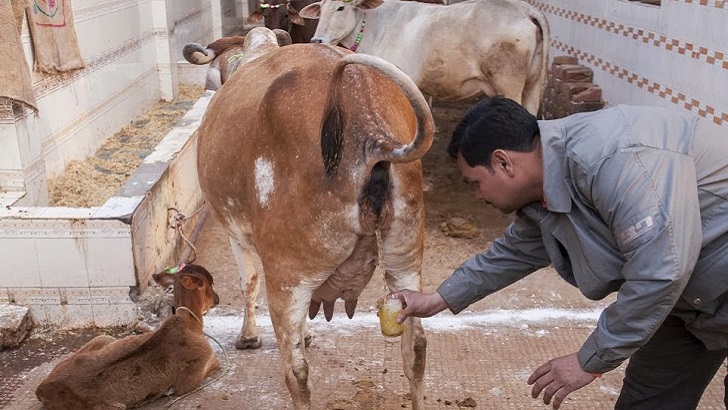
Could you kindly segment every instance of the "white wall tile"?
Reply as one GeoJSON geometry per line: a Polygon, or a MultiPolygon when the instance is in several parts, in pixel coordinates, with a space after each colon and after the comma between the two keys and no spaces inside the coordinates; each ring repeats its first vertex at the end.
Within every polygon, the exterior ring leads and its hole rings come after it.
{"type": "Polygon", "coordinates": [[[16,238],[0,238],[0,261],[4,261],[0,264],[0,286],[8,288],[13,287],[39,287],[42,285],[37,258],[35,240],[31,238],[26,239],[16,238]]]}
{"type": "Polygon", "coordinates": [[[0,287],[0,304],[5,303],[12,303],[11,297],[10,296],[9,289],[0,287]]]}
{"type": "Polygon", "coordinates": [[[37,259],[42,286],[47,287],[79,287],[88,286],[89,280],[86,267],[87,245],[86,239],[81,237],[71,238],[64,238],[53,237],[36,239],[37,259]]]}
{"type": "Polygon", "coordinates": [[[78,305],[90,305],[90,291],[88,287],[68,287],[64,288],[60,288],[59,290],[61,297],[61,304],[78,305]]]}
{"type": "Polygon", "coordinates": [[[87,238],[87,261],[88,285],[92,287],[135,286],[136,282],[132,252],[131,238],[87,238]]]}
{"type": "Polygon", "coordinates": [[[93,315],[93,322],[95,326],[102,327],[106,327],[125,326],[135,321],[139,315],[139,311],[137,305],[132,303],[127,303],[110,306],[98,305],[92,305],[93,315]]]}
{"type": "Polygon", "coordinates": [[[77,305],[67,304],[69,305],[45,306],[43,307],[47,321],[55,327],[66,329],[86,327],[92,326],[94,323],[93,306],[89,305],[77,305]]]}
{"type": "Polygon", "coordinates": [[[61,298],[59,288],[9,288],[9,293],[12,293],[12,296],[16,304],[25,306],[29,306],[33,305],[37,306],[52,305],[61,305],[61,298]]]}
{"type": "Polygon", "coordinates": [[[90,295],[90,304],[95,305],[115,305],[119,304],[132,303],[129,295],[130,289],[129,287],[89,287],[90,295]]]}

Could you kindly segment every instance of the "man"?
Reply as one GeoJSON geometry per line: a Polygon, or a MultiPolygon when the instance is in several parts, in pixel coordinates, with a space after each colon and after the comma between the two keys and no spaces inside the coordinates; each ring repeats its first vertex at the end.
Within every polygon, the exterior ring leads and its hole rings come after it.
{"type": "Polygon", "coordinates": [[[406,291],[394,293],[407,304],[397,321],[401,322],[409,316],[428,317],[448,308],[454,313],[552,263],[558,273],[590,299],[599,300],[616,291],[617,300],[602,312],[596,328],[577,352],[551,360],[536,369],[528,380],[535,399],[544,391],[543,402],[558,410],[566,396],[630,358],[616,409],[694,409],[728,353],[728,249],[728,130],[686,113],[661,108],[620,106],[549,121],[539,121],[514,101],[499,96],[474,105],[459,123],[448,149],[455,156],[464,179],[474,185],[476,196],[505,213],[517,211],[517,217],[490,249],[467,260],[431,294],[406,291]]]}

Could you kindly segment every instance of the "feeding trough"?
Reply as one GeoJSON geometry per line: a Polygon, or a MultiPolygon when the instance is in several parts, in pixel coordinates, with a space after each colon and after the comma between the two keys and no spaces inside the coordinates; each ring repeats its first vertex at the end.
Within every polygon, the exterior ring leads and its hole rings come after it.
{"type": "Polygon", "coordinates": [[[86,208],[70,207],[29,207],[13,206],[14,197],[5,196],[0,211],[0,273],[0,304],[16,304],[30,308],[34,323],[65,328],[92,326],[104,327],[124,325],[133,322],[138,316],[137,300],[145,290],[152,274],[176,262],[186,243],[175,226],[176,212],[190,216],[184,225],[191,228],[200,214],[193,215],[203,204],[197,182],[196,159],[196,130],[213,93],[207,91],[190,109],[128,178],[123,187],[101,205],[86,208]]]}

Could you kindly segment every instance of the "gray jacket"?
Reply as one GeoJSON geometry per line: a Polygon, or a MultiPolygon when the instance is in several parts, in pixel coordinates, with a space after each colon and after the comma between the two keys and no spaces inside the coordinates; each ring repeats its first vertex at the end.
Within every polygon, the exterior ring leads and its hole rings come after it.
{"type": "Polygon", "coordinates": [[[577,353],[583,370],[600,373],[614,369],[650,339],[667,315],[674,314],[686,320],[688,328],[711,349],[728,348],[728,264],[728,130],[686,113],[663,108],[619,106],[539,123],[543,150],[545,209],[536,202],[518,210],[516,219],[490,249],[466,261],[437,289],[454,313],[551,263],[558,273],[590,299],[598,300],[618,291],[617,300],[603,311],[594,330],[577,353]]]}

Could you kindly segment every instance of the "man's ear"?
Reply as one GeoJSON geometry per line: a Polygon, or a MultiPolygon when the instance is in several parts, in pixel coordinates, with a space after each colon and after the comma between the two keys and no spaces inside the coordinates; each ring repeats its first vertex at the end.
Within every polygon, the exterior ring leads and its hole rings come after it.
{"type": "Polygon", "coordinates": [[[493,169],[500,170],[507,173],[509,175],[513,173],[513,166],[511,158],[506,151],[501,149],[498,149],[493,152],[491,164],[493,169]]]}

